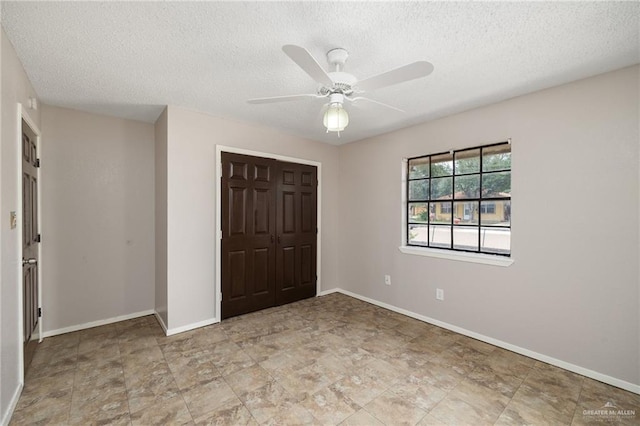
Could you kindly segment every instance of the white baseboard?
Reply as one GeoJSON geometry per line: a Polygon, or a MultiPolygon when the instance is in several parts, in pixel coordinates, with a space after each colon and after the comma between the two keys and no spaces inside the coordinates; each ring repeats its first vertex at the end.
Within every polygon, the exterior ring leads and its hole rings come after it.
{"type": "Polygon", "coordinates": [[[220,320],[216,318],[212,318],[206,320],[195,323],[190,324],[183,326],[170,329],[165,329],[165,335],[169,336],[181,333],[209,325],[220,322],[220,320]]]}
{"type": "Polygon", "coordinates": [[[319,294],[322,295],[338,292],[410,317],[428,323],[450,330],[455,332],[511,351],[576,373],[619,388],[638,394],[640,394],[640,385],[635,384],[619,379],[573,364],[521,347],[505,342],[453,325],[382,302],[342,289],[333,289],[319,294]]]}
{"type": "Polygon", "coordinates": [[[324,296],[337,292],[342,292],[346,294],[345,292],[337,288],[333,288],[333,289],[326,290],[321,292],[317,294],[317,297],[324,296]]]}
{"type": "Polygon", "coordinates": [[[157,320],[161,326],[165,334],[166,336],[167,334],[167,327],[162,318],[160,314],[156,311],[154,311],[154,314],[157,320]]]}
{"type": "Polygon", "coordinates": [[[23,384],[19,383],[16,389],[8,407],[7,411],[3,414],[1,424],[3,426],[8,426],[19,399],[23,388],[23,384]]]}
{"type": "Polygon", "coordinates": [[[91,328],[104,325],[136,318],[149,315],[152,315],[156,312],[153,310],[148,310],[120,316],[119,316],[101,320],[89,322],[81,324],[53,330],[43,332],[42,338],[44,338],[67,333],[91,328]]]}
{"type": "Polygon", "coordinates": [[[219,322],[218,318],[212,318],[196,323],[190,324],[180,327],[169,329],[160,316],[155,310],[148,310],[121,316],[86,323],[48,331],[43,332],[43,338],[49,337],[53,336],[100,326],[127,320],[150,315],[154,315],[163,329],[166,335],[168,336],[192,330],[219,322]]]}

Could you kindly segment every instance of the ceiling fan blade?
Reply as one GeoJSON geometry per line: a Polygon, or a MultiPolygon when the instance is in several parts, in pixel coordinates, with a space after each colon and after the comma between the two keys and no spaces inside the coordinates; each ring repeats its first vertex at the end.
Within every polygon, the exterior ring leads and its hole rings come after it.
{"type": "Polygon", "coordinates": [[[427,76],[432,73],[434,68],[431,63],[424,61],[418,61],[389,71],[360,81],[355,84],[355,87],[361,90],[367,91],[389,86],[403,82],[427,76]]]}
{"type": "Polygon", "coordinates": [[[302,94],[298,95],[293,95],[270,97],[249,99],[247,102],[253,104],[259,104],[280,102],[293,101],[311,98],[320,98],[324,96],[320,96],[312,94],[302,94]]]}
{"type": "Polygon", "coordinates": [[[316,81],[329,88],[333,86],[333,82],[326,72],[309,52],[305,48],[294,45],[285,45],[282,49],[288,56],[310,76],[316,81]]]}
{"type": "Polygon", "coordinates": [[[354,98],[346,98],[353,102],[360,101],[365,101],[377,104],[384,107],[403,113],[405,113],[405,111],[396,107],[368,98],[364,97],[356,97],[354,98]]]}

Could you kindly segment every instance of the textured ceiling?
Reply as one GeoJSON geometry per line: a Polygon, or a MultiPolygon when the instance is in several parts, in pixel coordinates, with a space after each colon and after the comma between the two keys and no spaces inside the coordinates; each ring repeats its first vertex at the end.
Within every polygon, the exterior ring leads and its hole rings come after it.
{"type": "Polygon", "coordinates": [[[2,24],[41,100],[49,104],[152,122],[167,104],[267,125],[304,137],[334,144],[342,144],[497,101],[623,67],[640,62],[639,26],[640,6],[639,2],[461,2],[38,2],[2,2],[2,24]],[[339,46],[351,52],[345,70],[362,79],[417,60],[428,60],[436,69],[429,77],[366,93],[369,97],[405,110],[405,115],[373,104],[347,104],[351,121],[339,139],[335,133],[326,134],[321,121],[322,100],[308,100],[275,104],[251,105],[245,102],[250,98],[315,92],[318,85],[281,51],[282,44],[303,45],[326,68],[325,52],[339,46]]]}

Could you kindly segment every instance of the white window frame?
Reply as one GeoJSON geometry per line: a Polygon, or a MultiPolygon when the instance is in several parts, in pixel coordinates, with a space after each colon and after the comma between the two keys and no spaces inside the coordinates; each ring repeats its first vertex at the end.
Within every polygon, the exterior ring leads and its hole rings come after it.
{"type": "Polygon", "coordinates": [[[401,177],[400,181],[401,200],[401,226],[400,231],[401,239],[401,243],[399,247],[400,252],[406,254],[443,259],[504,267],[508,267],[514,263],[513,252],[510,257],[480,253],[475,253],[459,251],[438,249],[436,248],[412,246],[407,245],[407,201],[407,180],[408,158],[403,158],[401,162],[401,177]]]}

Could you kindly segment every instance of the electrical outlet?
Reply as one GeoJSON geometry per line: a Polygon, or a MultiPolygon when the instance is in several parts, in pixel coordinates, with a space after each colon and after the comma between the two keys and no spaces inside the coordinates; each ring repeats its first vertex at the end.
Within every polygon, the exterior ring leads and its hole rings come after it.
{"type": "Polygon", "coordinates": [[[386,275],[385,274],[384,279],[385,284],[390,286],[391,284],[391,277],[390,275],[386,275]]]}
{"type": "Polygon", "coordinates": [[[444,291],[445,290],[437,288],[439,289],[436,289],[436,299],[439,300],[443,301],[444,299],[444,291]]]}

